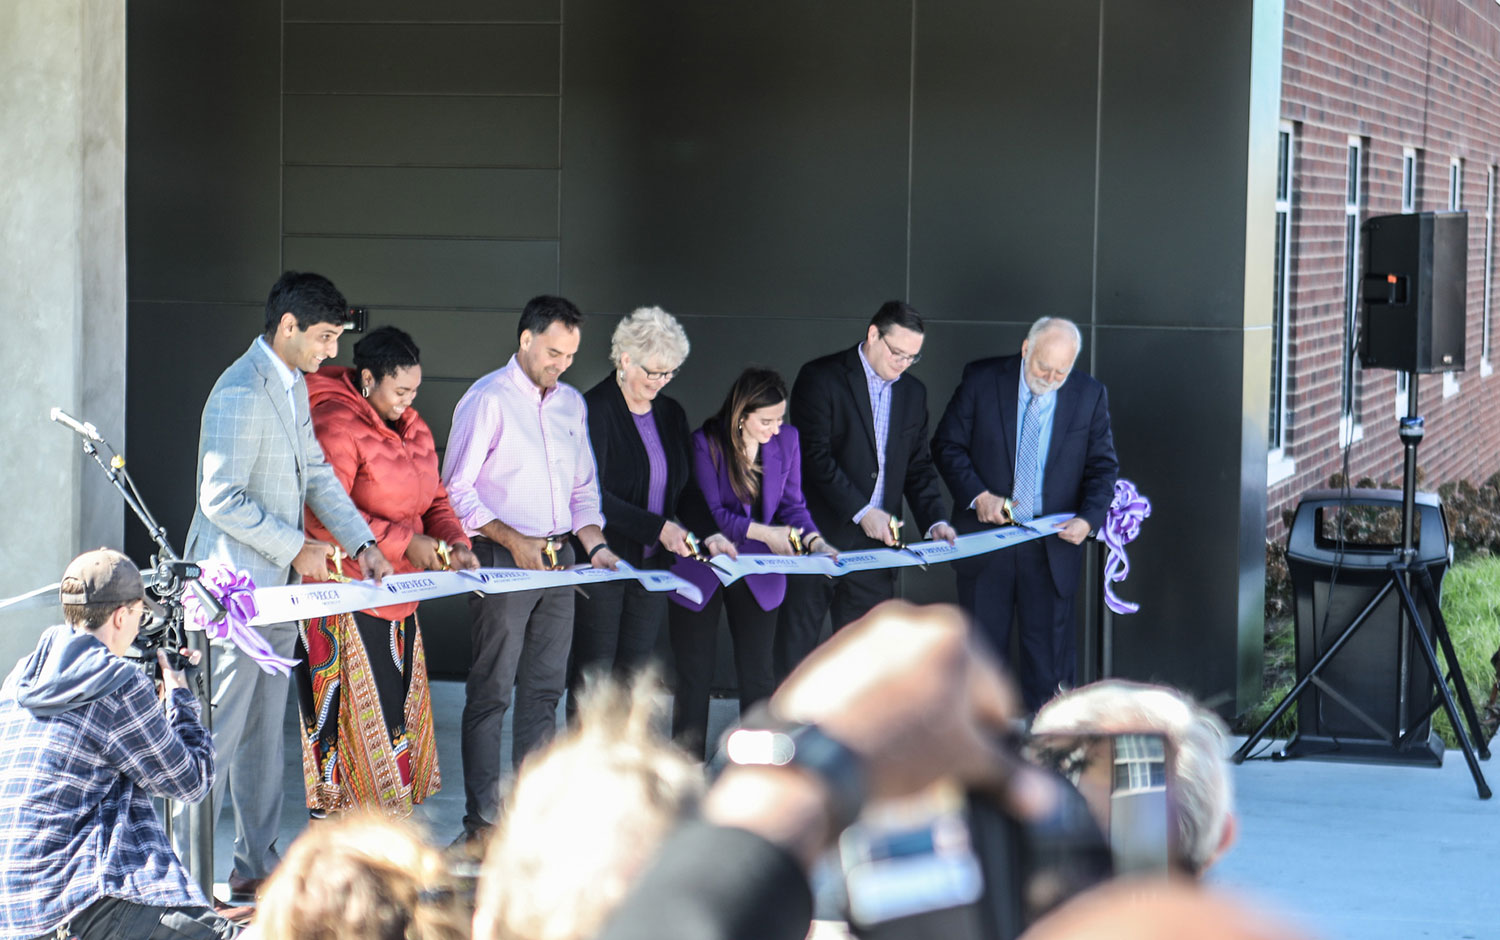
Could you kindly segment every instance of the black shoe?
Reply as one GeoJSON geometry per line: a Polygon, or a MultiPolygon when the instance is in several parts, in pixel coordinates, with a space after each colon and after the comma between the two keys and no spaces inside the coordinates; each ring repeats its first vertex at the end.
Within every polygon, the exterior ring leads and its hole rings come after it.
{"type": "Polygon", "coordinates": [[[262,878],[247,878],[232,870],[227,880],[229,894],[228,901],[230,905],[254,905],[258,894],[263,886],[266,879],[262,878]]]}

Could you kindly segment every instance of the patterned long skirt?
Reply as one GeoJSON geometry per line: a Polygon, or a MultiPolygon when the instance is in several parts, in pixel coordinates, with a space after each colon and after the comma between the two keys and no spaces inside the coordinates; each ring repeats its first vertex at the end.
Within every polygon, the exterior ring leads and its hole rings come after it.
{"type": "Polygon", "coordinates": [[[302,748],[307,805],[314,812],[332,812],[356,808],[378,809],[395,816],[409,816],[413,806],[441,788],[425,657],[415,613],[402,621],[382,620],[359,611],[299,623],[300,662],[296,674],[303,729],[302,748]]]}

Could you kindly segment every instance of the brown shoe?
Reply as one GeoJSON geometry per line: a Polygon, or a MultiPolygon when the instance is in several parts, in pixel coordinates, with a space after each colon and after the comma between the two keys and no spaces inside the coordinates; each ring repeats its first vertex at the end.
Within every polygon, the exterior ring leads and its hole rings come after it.
{"type": "Polygon", "coordinates": [[[236,871],[231,871],[227,880],[229,895],[228,900],[231,905],[254,905],[257,895],[265,883],[265,878],[249,878],[242,876],[236,871]]]}

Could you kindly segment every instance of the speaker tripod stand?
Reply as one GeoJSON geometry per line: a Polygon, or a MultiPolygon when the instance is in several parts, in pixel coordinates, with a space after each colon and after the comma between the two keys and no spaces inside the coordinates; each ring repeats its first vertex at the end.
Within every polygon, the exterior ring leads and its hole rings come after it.
{"type": "Polygon", "coordinates": [[[1409,747],[1416,732],[1439,707],[1444,709],[1463,752],[1480,799],[1489,799],[1492,794],[1477,760],[1491,757],[1477,714],[1442,613],[1428,565],[1418,563],[1413,534],[1415,512],[1416,452],[1425,432],[1423,419],[1418,413],[1418,374],[1408,373],[1408,415],[1400,420],[1398,433],[1404,450],[1401,531],[1401,545],[1388,565],[1388,580],[1285,696],[1267,718],[1231,757],[1236,764],[1244,762],[1253,747],[1311,684],[1344,706],[1399,750],[1409,747]],[[1438,697],[1429,703],[1425,712],[1397,739],[1321,678],[1320,674],[1392,591],[1396,592],[1402,612],[1437,687],[1438,697]],[[1449,665],[1446,677],[1438,661],[1434,636],[1449,665]],[[1451,680],[1468,723],[1466,728],[1448,684],[1451,680]],[[1417,600],[1420,594],[1432,624],[1424,621],[1417,600]]]}

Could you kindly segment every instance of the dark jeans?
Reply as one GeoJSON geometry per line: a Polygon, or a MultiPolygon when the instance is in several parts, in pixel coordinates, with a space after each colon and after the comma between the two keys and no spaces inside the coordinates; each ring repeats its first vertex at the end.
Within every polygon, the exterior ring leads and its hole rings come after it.
{"type": "Polygon", "coordinates": [[[70,923],[71,935],[83,940],[215,940],[238,937],[242,929],[207,907],[156,907],[105,896],[75,916],[70,923]]]}
{"type": "MultiPolygon", "coordinates": [[[[512,766],[518,768],[527,755],[550,742],[556,732],[556,706],[564,690],[574,611],[574,590],[570,587],[471,597],[472,631],[472,657],[467,680],[461,732],[461,749],[466,800],[464,826],[470,832],[495,823],[501,774],[500,755],[503,721],[514,688],[516,702],[513,719],[512,766]]],[[[515,567],[510,551],[487,539],[474,539],[473,549],[482,567],[515,567]]],[[[559,564],[573,565],[574,549],[565,542],[559,553],[559,564]]]]}
{"type": "Polygon", "coordinates": [[[1074,684],[1076,669],[1076,627],[1073,614],[1073,595],[1060,596],[1055,588],[1043,540],[1034,540],[989,554],[976,576],[957,576],[958,603],[976,619],[982,633],[1003,661],[1008,661],[1012,620],[1019,622],[1019,659],[1013,670],[1020,680],[1026,710],[1033,713],[1056,694],[1060,683],[1074,684]]]}
{"type": "Polygon", "coordinates": [[[896,586],[896,569],[854,572],[832,579],[819,575],[794,575],[788,577],[787,594],[779,612],[775,649],[776,680],[778,685],[819,643],[825,613],[831,617],[832,630],[836,632],[866,614],[876,605],[895,596],[896,586]]]}
{"type": "Polygon", "coordinates": [[[578,597],[575,601],[571,660],[569,666],[567,712],[570,717],[576,713],[577,697],[582,690],[586,676],[591,673],[604,672],[624,681],[651,661],[661,624],[666,620],[668,603],[666,594],[647,591],[637,580],[598,583],[587,587],[589,598],[578,597]]]}
{"type": "Polygon", "coordinates": [[[702,611],[693,611],[675,604],[670,605],[669,627],[677,674],[673,718],[673,735],[678,744],[693,755],[712,756],[705,752],[709,713],[709,693],[717,656],[718,624],[721,610],[727,610],[729,629],[732,636],[741,715],[774,692],[773,647],[778,613],[761,609],[743,579],[715,592],[702,611]]]}

